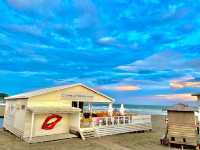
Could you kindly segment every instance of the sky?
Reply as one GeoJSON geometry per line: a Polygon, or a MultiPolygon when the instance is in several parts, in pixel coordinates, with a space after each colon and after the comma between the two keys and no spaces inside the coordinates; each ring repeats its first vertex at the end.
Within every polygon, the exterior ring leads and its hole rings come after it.
{"type": "Polygon", "coordinates": [[[0,91],[8,93],[10,95],[42,88],[68,84],[78,83],[80,82],[100,91],[116,99],[116,103],[140,104],[147,105],[166,105],[180,102],[191,103],[196,101],[196,98],[191,96],[191,93],[200,92],[200,0],[91,0],[0,0],[0,91]]]}

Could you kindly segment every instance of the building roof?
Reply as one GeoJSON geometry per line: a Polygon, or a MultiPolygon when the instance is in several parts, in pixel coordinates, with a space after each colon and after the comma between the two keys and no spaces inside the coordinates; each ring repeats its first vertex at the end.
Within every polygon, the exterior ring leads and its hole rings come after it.
{"type": "Polygon", "coordinates": [[[62,107],[58,106],[54,107],[44,107],[38,106],[40,107],[29,107],[26,109],[32,112],[37,114],[44,113],[67,113],[80,112],[81,110],[81,109],[73,107],[62,107]]]}
{"type": "Polygon", "coordinates": [[[42,89],[29,92],[27,92],[11,96],[5,98],[6,100],[21,99],[27,99],[31,97],[40,95],[45,94],[50,92],[54,92],[56,91],[65,89],[77,86],[81,86],[90,90],[97,94],[98,94],[112,101],[114,101],[114,99],[108,96],[104,95],[104,94],[97,91],[91,88],[90,88],[83,84],[79,83],[78,84],[66,85],[53,87],[51,88],[46,88],[42,89]]]}
{"type": "Polygon", "coordinates": [[[195,93],[193,94],[191,95],[193,96],[200,96],[200,93],[195,93]]]}
{"type": "Polygon", "coordinates": [[[176,104],[176,105],[171,107],[166,110],[168,111],[177,111],[188,112],[192,112],[197,111],[197,110],[185,104],[179,103],[180,104],[176,104]]]}

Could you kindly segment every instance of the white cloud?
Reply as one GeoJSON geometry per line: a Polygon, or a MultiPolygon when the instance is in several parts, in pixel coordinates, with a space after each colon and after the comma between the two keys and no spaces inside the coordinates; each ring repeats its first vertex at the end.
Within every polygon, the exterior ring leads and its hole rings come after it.
{"type": "Polygon", "coordinates": [[[170,83],[169,82],[171,88],[176,89],[180,89],[189,87],[194,88],[200,88],[200,81],[195,81],[195,78],[191,76],[184,76],[184,77],[176,79],[171,80],[170,83]]]}
{"type": "Polygon", "coordinates": [[[153,55],[142,60],[138,60],[130,64],[118,66],[117,69],[121,70],[130,71],[147,70],[162,70],[176,68],[181,66],[185,61],[181,56],[179,53],[172,51],[165,51],[153,55]]]}
{"type": "Polygon", "coordinates": [[[200,67],[199,68],[200,62],[200,61],[199,57],[187,57],[184,53],[180,53],[175,51],[170,50],[166,50],[159,53],[154,54],[144,59],[138,60],[133,62],[129,64],[123,65],[116,67],[116,69],[120,70],[129,71],[148,70],[155,70],[159,71],[166,70],[190,70],[190,72],[192,72],[199,71],[200,67]]]}
{"type": "Polygon", "coordinates": [[[47,17],[52,16],[54,16],[57,11],[57,10],[62,9],[61,6],[62,0],[6,0],[9,6],[14,8],[19,11],[24,11],[33,13],[43,15],[47,17]]]}
{"type": "Polygon", "coordinates": [[[44,72],[30,71],[26,70],[28,71],[19,71],[5,70],[0,70],[0,75],[17,75],[25,77],[37,75],[47,76],[50,75],[55,75],[58,73],[52,72],[44,72]]]}
{"type": "Polygon", "coordinates": [[[166,100],[179,101],[194,101],[198,99],[194,96],[191,96],[191,93],[184,93],[182,94],[166,94],[156,95],[155,98],[157,100],[164,100],[162,99],[166,100]]]}
{"type": "Polygon", "coordinates": [[[116,40],[112,37],[107,36],[103,37],[102,37],[97,40],[97,43],[104,45],[110,45],[114,43],[115,41],[116,40]]]}
{"type": "Polygon", "coordinates": [[[136,85],[126,84],[108,84],[110,85],[106,85],[98,86],[97,89],[104,90],[121,91],[136,91],[142,89],[140,87],[136,85]]]}

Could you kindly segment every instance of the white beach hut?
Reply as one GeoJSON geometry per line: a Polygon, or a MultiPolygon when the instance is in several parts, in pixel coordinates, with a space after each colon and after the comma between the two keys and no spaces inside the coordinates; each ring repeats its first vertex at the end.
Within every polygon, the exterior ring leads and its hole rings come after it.
{"type": "Polygon", "coordinates": [[[83,103],[90,104],[90,111],[92,111],[91,103],[112,103],[113,99],[82,84],[74,84],[72,85],[67,85],[49,88],[33,91],[12,96],[6,98],[6,105],[4,119],[3,127],[29,143],[33,143],[38,142],[54,140],[75,137],[71,134],[71,130],[81,131],[80,122],[80,113],[82,109],[83,103]]]}

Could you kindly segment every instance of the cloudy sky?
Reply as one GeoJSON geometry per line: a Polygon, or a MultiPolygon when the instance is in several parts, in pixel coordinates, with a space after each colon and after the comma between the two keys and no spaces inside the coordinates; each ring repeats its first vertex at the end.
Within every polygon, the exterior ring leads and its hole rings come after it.
{"type": "Polygon", "coordinates": [[[5,92],[11,95],[22,92],[41,88],[75,83],[81,82],[115,98],[117,103],[146,104],[168,104],[175,103],[180,101],[185,102],[195,101],[195,98],[191,97],[189,93],[200,92],[200,0],[186,0],[78,0],[1,0],[0,6],[0,91],[5,92]]]}

